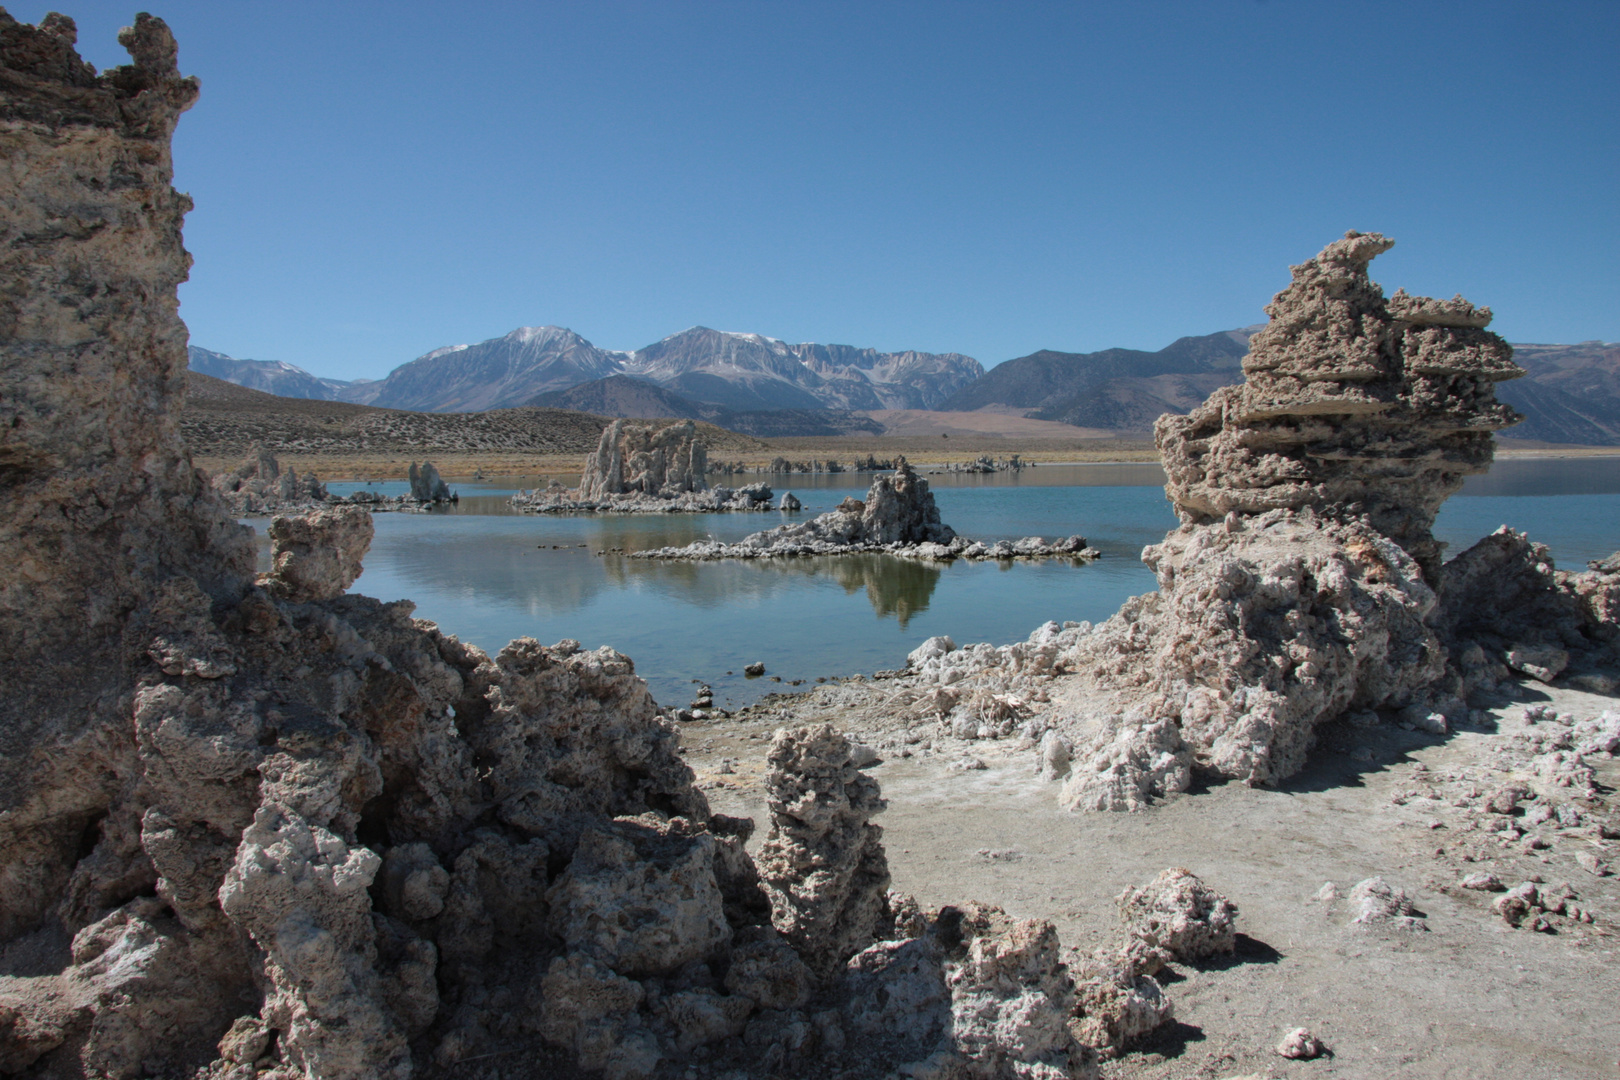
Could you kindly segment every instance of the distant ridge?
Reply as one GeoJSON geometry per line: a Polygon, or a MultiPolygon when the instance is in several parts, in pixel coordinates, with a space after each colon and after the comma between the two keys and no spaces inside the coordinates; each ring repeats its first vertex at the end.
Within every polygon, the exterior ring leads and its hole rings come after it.
{"type": "Polygon", "coordinates": [[[287,376],[272,384],[262,362],[238,361],[200,349],[194,351],[194,366],[207,374],[289,396],[322,397],[385,407],[438,412],[469,411],[518,406],[540,395],[621,374],[669,389],[683,398],[741,411],[905,408],[934,408],[949,394],[983,375],[983,366],[969,356],[908,351],[889,353],[843,345],[791,344],[763,335],[692,327],[631,353],[602,350],[568,328],[522,327],[486,342],[437,348],[394,370],[385,379],[361,383],[320,380],[288,364],[281,367],[306,377],[302,382],[287,376]]]}
{"type": "Polygon", "coordinates": [[[968,411],[993,407],[1025,409],[1028,417],[1084,427],[1137,432],[1149,430],[1162,412],[1186,412],[1220,386],[1239,381],[1250,329],[1180,339],[1156,353],[1122,348],[1079,354],[1045,350],[997,365],[976,382],[948,397],[938,408],[948,411],[968,411]]]}
{"type": "Polygon", "coordinates": [[[833,436],[856,433],[881,434],[885,427],[871,418],[846,410],[812,409],[737,410],[709,403],[695,402],[649,382],[623,375],[614,375],[567,389],[537,395],[526,404],[582,411],[605,416],[642,419],[683,418],[706,421],[727,429],[760,437],[796,437],[833,436]]]}
{"type": "MultiPolygon", "coordinates": [[[[876,432],[879,425],[864,412],[995,410],[1079,427],[1137,434],[1148,432],[1161,412],[1186,413],[1214,389],[1241,379],[1241,360],[1254,327],[1179,339],[1160,351],[1110,349],[1088,354],[1043,350],[985,370],[961,354],[887,353],[845,346],[793,345],[765,336],[694,327],[633,353],[600,350],[577,334],[557,327],[522,328],[490,341],[435,350],[397,369],[385,380],[351,382],[322,378],[290,364],[239,359],[192,346],[191,369],[284,397],[345,401],[428,412],[472,411],[537,403],[613,416],[693,418],[762,437],[876,432]]],[[[1515,344],[1515,358],[1529,374],[1499,386],[1499,398],[1524,413],[1526,421],[1501,433],[1503,439],[1620,447],[1620,344],[1592,341],[1571,345],[1515,344]]]]}
{"type": "Polygon", "coordinates": [[[354,382],[318,377],[299,367],[279,361],[244,360],[194,346],[188,346],[188,366],[191,370],[238,385],[283,397],[319,400],[342,400],[345,393],[372,384],[372,380],[354,382]]]}

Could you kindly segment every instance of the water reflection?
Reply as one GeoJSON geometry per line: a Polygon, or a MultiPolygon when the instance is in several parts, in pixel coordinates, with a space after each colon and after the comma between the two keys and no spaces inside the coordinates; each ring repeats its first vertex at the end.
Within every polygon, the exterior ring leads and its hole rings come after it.
{"type": "Polygon", "coordinates": [[[903,630],[914,615],[926,611],[943,572],[937,565],[877,554],[708,562],[657,561],[608,556],[602,565],[609,582],[622,587],[636,581],[703,607],[721,607],[741,599],[758,600],[815,586],[815,579],[832,582],[848,596],[863,590],[879,618],[894,616],[903,630]]]}
{"type": "MultiPolygon", "coordinates": [[[[894,667],[924,638],[947,633],[959,640],[1019,640],[1047,619],[1106,619],[1130,596],[1156,587],[1138,553],[1177,523],[1151,466],[1041,467],[1016,476],[930,477],[944,518],[965,535],[989,539],[1084,534],[1106,557],[1084,568],[1058,562],[931,565],[879,555],[747,562],[671,563],[627,559],[624,553],[711,537],[728,543],[787,519],[778,513],[629,516],[509,515],[500,489],[463,487],[461,504],[447,513],[375,515],[376,539],[353,590],[387,600],[409,597],[446,631],[493,651],[519,635],[613,646],[630,655],[660,701],[684,704],[697,677],[714,685],[718,699],[744,703],[779,685],[742,677],[743,664],[764,660],[772,677],[801,679],[894,667]]],[[[1620,464],[1617,459],[1498,462],[1490,477],[1476,478],[1441,510],[1436,534],[1459,551],[1503,523],[1550,544],[1561,567],[1577,567],[1620,546],[1620,464]]],[[[778,490],[793,489],[817,512],[871,478],[842,474],[772,483],[778,490]]]]}

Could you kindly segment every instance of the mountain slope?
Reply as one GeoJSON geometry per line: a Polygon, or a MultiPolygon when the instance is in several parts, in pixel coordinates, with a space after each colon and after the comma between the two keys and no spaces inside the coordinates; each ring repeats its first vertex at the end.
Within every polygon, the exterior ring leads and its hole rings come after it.
{"type": "Polygon", "coordinates": [[[303,369],[280,361],[244,360],[194,346],[188,346],[188,369],[231,383],[283,397],[319,400],[339,400],[344,393],[359,385],[369,385],[372,381],[357,383],[318,377],[303,369]]]}
{"type": "Polygon", "coordinates": [[[1528,371],[1527,377],[1498,385],[1498,397],[1526,415],[1526,421],[1501,433],[1502,437],[1609,446],[1620,445],[1620,343],[1589,341],[1572,345],[1514,344],[1514,360],[1528,371]]]}
{"type": "Polygon", "coordinates": [[[642,419],[685,418],[705,421],[727,429],[760,437],[791,436],[799,437],[840,435],[860,432],[879,435],[884,425],[868,417],[845,410],[811,409],[737,410],[724,406],[691,401],[655,384],[623,375],[615,375],[564,390],[536,395],[527,405],[583,411],[604,416],[642,419]]]}
{"type": "Polygon", "coordinates": [[[525,327],[475,345],[461,345],[437,349],[392,371],[387,378],[373,385],[374,392],[351,400],[383,407],[442,412],[463,412],[515,406],[543,391],[564,388],[619,372],[624,356],[603,351],[568,329],[549,327],[525,327]]]}
{"type": "Polygon", "coordinates": [[[972,384],[945,399],[937,408],[949,411],[968,411],[993,407],[1029,409],[1028,416],[1081,426],[1133,431],[1150,429],[1154,419],[1164,411],[1185,412],[1215,388],[1241,379],[1241,358],[1247,351],[1248,331],[1238,330],[1197,337],[1185,337],[1156,352],[1116,348],[1088,354],[1060,353],[1048,349],[998,365],[972,384]]]}
{"type": "Polygon", "coordinates": [[[864,409],[936,409],[946,396],[983,375],[979,362],[959,354],[887,353],[841,345],[793,344],[756,334],[730,333],[696,326],[632,353],[624,371],[664,385],[694,399],[742,409],[807,408],[864,409]]]}
{"type": "MultiPolygon", "coordinates": [[[[532,407],[492,410],[474,413],[438,413],[388,409],[343,402],[275,396],[193,372],[189,378],[185,405],[178,420],[190,451],[199,457],[230,460],[246,454],[257,443],[281,455],[395,455],[412,458],[422,454],[471,453],[585,454],[595,449],[608,419],[576,411],[532,407]]],[[[754,452],[764,448],[757,440],[702,423],[699,428],[713,450],[754,452]]]]}

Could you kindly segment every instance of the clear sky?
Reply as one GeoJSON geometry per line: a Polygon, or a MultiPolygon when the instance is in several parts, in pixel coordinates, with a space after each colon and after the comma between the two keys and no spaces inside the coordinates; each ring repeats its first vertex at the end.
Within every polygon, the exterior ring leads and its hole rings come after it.
{"type": "MultiPolygon", "coordinates": [[[[967,353],[989,365],[1039,349],[1159,348],[1177,337],[1251,324],[1298,263],[1350,228],[1387,233],[1400,243],[1373,267],[1384,286],[1490,304],[1509,340],[1547,342],[1620,336],[1620,3],[1237,0],[1093,3],[841,2],[335,3],[148,0],[178,36],[182,71],[200,76],[203,94],[176,134],[176,184],[196,199],[185,236],[197,262],[180,296],[194,343],[240,357],[289,361],[328,377],[376,377],[434,347],[495,337],[521,325],[567,325],[603,348],[634,349],[694,324],[806,341],[967,353]]],[[[114,36],[138,8],[130,1],[5,4],[31,23],[57,5],[78,21],[80,53],[101,68],[125,61],[114,36]]]]}

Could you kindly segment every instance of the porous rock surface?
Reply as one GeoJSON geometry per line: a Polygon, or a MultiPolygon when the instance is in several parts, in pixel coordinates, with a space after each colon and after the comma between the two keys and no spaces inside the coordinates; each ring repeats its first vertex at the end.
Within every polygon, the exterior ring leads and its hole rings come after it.
{"type": "Polygon", "coordinates": [[[1385,295],[1366,273],[1370,260],[1393,243],[1375,234],[1351,233],[1293,271],[1293,283],[1266,308],[1272,321],[1253,338],[1242,384],[1220,389],[1187,416],[1162,416],[1155,431],[1181,527],[1142,554],[1159,579],[1159,592],[1132,599],[1063,658],[1113,696],[1113,715],[1057,721],[1072,740],[1074,765],[1062,798],[1077,809],[1132,809],[1187,787],[1194,771],[1255,784],[1272,784],[1300,770],[1323,722],[1383,710],[1439,730],[1466,713],[1465,696],[1508,675],[1506,666],[1554,677],[1567,661],[1560,648],[1600,646],[1601,618],[1583,630],[1579,613],[1603,608],[1608,588],[1594,578],[1562,585],[1539,549],[1501,533],[1444,565],[1431,529],[1438,507],[1467,477],[1490,467],[1493,431],[1517,418],[1494,398],[1494,383],[1520,374],[1504,341],[1485,329],[1491,312],[1465,302],[1385,295]]]}
{"type": "Polygon", "coordinates": [[[604,430],[597,452],[587,457],[578,492],[580,500],[600,499],[630,493],[666,497],[687,492],[698,492],[707,489],[707,462],[705,444],[697,438],[695,425],[689,420],[659,429],[644,425],[627,425],[623,419],[616,419],[604,430]]]}
{"type": "MultiPolygon", "coordinates": [[[[828,816],[783,798],[806,832],[778,829],[773,866],[827,866],[848,888],[817,889],[775,873],[769,895],[743,845],[752,823],[711,814],[677,751],[677,734],[621,654],[520,638],[492,657],[411,616],[412,605],[345,594],[369,539],[369,517],[349,507],[273,523],[273,570],[257,581],[251,533],[191,464],[175,432],[187,358],[175,291],[189,264],[179,236],[186,200],[170,188],[169,134],[197,86],[178,74],[175,42],[162,22],[142,14],[121,36],[135,63],[98,76],[75,55],[73,22],[57,15],[29,27],[0,12],[0,135],[7,147],[0,323],[8,336],[0,423],[0,548],[14,572],[0,589],[0,637],[12,666],[0,716],[0,1070],[40,1077],[398,1078],[445,1073],[520,1049],[535,1072],[593,1069],[619,1079],[687,1069],[701,1049],[713,1071],[836,1063],[850,1076],[883,1076],[911,1059],[858,1033],[843,958],[875,938],[903,932],[898,951],[953,919],[890,905],[877,831],[865,820],[881,803],[834,744],[812,738],[782,762],[782,786],[844,798],[828,816]],[[857,930],[820,917],[823,901],[857,930]]],[[[1063,982],[1050,933],[1032,931],[978,947],[949,985],[964,1018],[946,1045],[959,1076],[1086,1075],[1084,1054],[1065,1056],[1063,982]]]]}
{"type": "Polygon", "coordinates": [[[1371,260],[1394,245],[1384,236],[1351,232],[1292,270],[1293,282],[1265,308],[1271,321],[1251,341],[1242,383],[1219,389],[1187,416],[1161,416],[1155,431],[1168,476],[1167,491],[1185,525],[1211,524],[1233,511],[1243,515],[1308,508],[1364,517],[1371,528],[1395,541],[1430,571],[1438,568],[1440,550],[1429,531],[1441,503],[1460,488],[1465,476],[1488,470],[1493,454],[1492,433],[1520,419],[1494,396],[1495,382],[1522,376],[1505,341],[1486,329],[1492,313],[1458,297],[1448,302],[1399,293],[1387,299],[1366,272],[1371,260]]]}
{"type": "Polygon", "coordinates": [[[817,957],[822,975],[838,967],[872,941],[891,880],[881,841],[882,830],[869,819],[884,807],[876,781],[856,766],[850,741],[830,726],[778,732],[770,749],[767,788],[771,827],[757,855],[760,881],[772,908],[772,921],[801,954],[817,957]]]}

